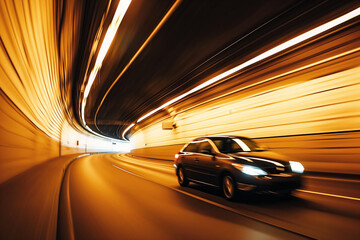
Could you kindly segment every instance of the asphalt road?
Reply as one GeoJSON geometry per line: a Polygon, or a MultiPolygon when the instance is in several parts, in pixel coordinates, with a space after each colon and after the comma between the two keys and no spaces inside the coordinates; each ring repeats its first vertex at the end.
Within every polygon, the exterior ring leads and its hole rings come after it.
{"type": "MultiPolygon", "coordinates": [[[[346,199],[344,195],[335,195],[338,189],[342,189],[342,193],[346,192],[343,181],[335,181],[331,179],[313,177],[306,179],[306,192],[296,192],[294,198],[286,199],[275,196],[261,196],[253,198],[241,198],[234,202],[225,201],[217,189],[210,188],[194,184],[187,188],[179,187],[174,173],[174,169],[171,162],[136,158],[125,155],[114,154],[112,155],[94,155],[82,158],[71,164],[67,172],[66,179],[62,189],[67,195],[60,209],[64,214],[59,222],[66,223],[71,215],[73,227],[60,225],[58,231],[64,233],[73,233],[75,239],[103,238],[112,239],[116,238],[153,239],[288,239],[308,238],[327,239],[357,239],[360,234],[360,199],[357,200],[359,188],[353,191],[354,199],[346,199]],[[322,195],[321,189],[329,190],[325,193],[332,196],[322,195]]],[[[345,184],[353,184],[356,188],[357,181],[345,184]]],[[[60,235],[64,239],[70,236],[60,235]]]]}
{"type": "Polygon", "coordinates": [[[305,238],[324,239],[359,239],[360,233],[360,181],[322,177],[307,177],[304,189],[296,192],[292,198],[285,199],[275,196],[261,196],[249,198],[240,198],[233,202],[226,201],[221,195],[219,190],[194,184],[186,188],[178,186],[172,162],[137,158],[122,154],[96,154],[81,157],[71,162],[65,171],[64,166],[60,167],[60,162],[70,163],[70,158],[54,161],[30,170],[20,176],[0,185],[0,239],[178,239],[301,239],[305,238]]]}

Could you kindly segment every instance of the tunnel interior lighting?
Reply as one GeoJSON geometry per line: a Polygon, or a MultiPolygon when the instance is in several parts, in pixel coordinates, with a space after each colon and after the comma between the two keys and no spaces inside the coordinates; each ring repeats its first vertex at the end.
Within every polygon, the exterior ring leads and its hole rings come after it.
{"type": "Polygon", "coordinates": [[[89,78],[88,82],[85,88],[84,94],[84,98],[87,98],[94,81],[97,74],[97,73],[101,67],[104,59],[109,49],[117,31],[120,24],[131,2],[131,0],[121,0],[119,3],[113,18],[110,24],[106,33],[102,44],[99,51],[94,67],[91,72],[89,78]]]}
{"type": "Polygon", "coordinates": [[[106,32],[104,39],[102,43],[97,57],[95,63],[94,67],[91,72],[87,83],[85,88],[84,93],[81,109],[81,115],[83,124],[85,125],[85,115],[84,113],[88,95],[93,84],[96,76],[98,72],[102,65],[104,59],[109,49],[117,31],[131,2],[131,0],[120,0],[115,13],[111,22],[106,32]]]}
{"type": "MultiPolygon", "coordinates": [[[[174,98],[142,116],[135,122],[138,123],[142,121],[155,113],[176,102],[188,96],[189,95],[207,87],[245,68],[263,60],[287,49],[305,41],[328,30],[337,26],[343,23],[360,15],[360,7],[359,7],[339,17],[317,27],[287,41],[245,62],[223,73],[218,75],[186,92],[174,98]]],[[[123,136],[131,129],[129,128],[124,130],[123,136]]]]}
{"type": "Polygon", "coordinates": [[[175,11],[180,4],[182,0],[177,0],[165,15],[159,23],[148,37],[126,65],[122,70],[115,80],[107,90],[100,103],[96,111],[95,116],[95,123],[99,111],[105,99],[111,90],[115,85],[121,77],[127,70],[131,65],[137,58],[158,32],[170,17],[175,11]]]}
{"type": "Polygon", "coordinates": [[[123,132],[122,137],[124,139],[126,139],[125,136],[128,131],[136,124],[134,123],[130,124],[123,132]]]}

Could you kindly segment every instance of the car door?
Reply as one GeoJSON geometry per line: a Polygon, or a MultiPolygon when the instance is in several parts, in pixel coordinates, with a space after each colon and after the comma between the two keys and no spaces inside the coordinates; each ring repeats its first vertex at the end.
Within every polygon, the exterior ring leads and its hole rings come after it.
{"type": "Polygon", "coordinates": [[[198,158],[196,168],[196,170],[199,176],[199,181],[206,183],[210,185],[217,185],[217,162],[216,157],[215,150],[207,139],[199,144],[197,158],[198,158]]]}
{"type": "Polygon", "coordinates": [[[195,179],[197,174],[196,173],[196,164],[195,159],[197,155],[198,144],[196,142],[192,142],[188,144],[188,145],[182,152],[184,153],[180,156],[182,164],[187,178],[191,179],[195,179]]]}

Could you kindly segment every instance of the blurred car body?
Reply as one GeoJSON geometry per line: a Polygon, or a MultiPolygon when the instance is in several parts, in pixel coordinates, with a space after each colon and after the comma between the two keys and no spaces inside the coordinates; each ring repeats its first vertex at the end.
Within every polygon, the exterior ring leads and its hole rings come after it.
{"type": "Polygon", "coordinates": [[[186,186],[191,182],[209,185],[221,188],[226,199],[233,200],[239,191],[243,191],[257,193],[280,193],[289,195],[294,190],[301,187],[302,183],[302,175],[304,168],[301,163],[295,161],[291,161],[285,157],[267,150],[261,147],[253,140],[249,138],[236,136],[212,136],[210,137],[200,137],[185,145],[177,155],[176,153],[174,164],[178,181],[181,186],[186,186]]]}

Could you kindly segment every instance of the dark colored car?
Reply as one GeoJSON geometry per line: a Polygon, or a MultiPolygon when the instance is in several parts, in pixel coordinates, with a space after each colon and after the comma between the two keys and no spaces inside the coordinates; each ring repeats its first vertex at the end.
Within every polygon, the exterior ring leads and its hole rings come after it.
{"type": "Polygon", "coordinates": [[[179,153],[175,155],[175,160],[174,164],[179,184],[186,187],[191,182],[215,186],[221,188],[225,197],[230,200],[234,199],[237,192],[242,191],[257,193],[275,193],[290,194],[294,190],[301,187],[302,181],[302,175],[304,168],[300,162],[290,161],[283,156],[261,148],[254,140],[245,137],[229,136],[215,136],[213,137],[204,137],[198,138],[185,145],[179,153]]]}

